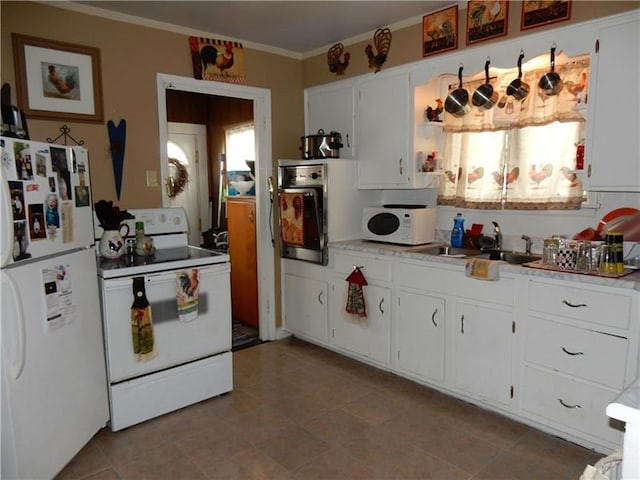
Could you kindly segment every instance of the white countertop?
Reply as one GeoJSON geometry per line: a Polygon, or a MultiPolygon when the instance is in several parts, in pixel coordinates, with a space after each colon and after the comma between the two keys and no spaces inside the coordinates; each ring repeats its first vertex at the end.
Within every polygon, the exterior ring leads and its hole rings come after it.
{"type": "Polygon", "coordinates": [[[636,380],[626,389],[611,403],[607,406],[606,413],[609,417],[629,423],[640,425],[640,378],[636,380]]]}
{"type": "MultiPolygon", "coordinates": [[[[408,246],[363,240],[344,240],[340,241],[330,242],[329,246],[362,253],[378,254],[427,261],[434,263],[464,266],[467,259],[452,257],[431,255],[420,252],[426,248],[440,246],[440,243],[433,243],[428,245],[408,246]]],[[[631,289],[640,291],[640,270],[623,277],[615,278],[609,278],[570,272],[564,272],[531,268],[502,261],[494,261],[500,264],[499,267],[501,272],[508,272],[544,278],[550,278],[573,281],[594,285],[600,285],[609,287],[631,289]]]]}

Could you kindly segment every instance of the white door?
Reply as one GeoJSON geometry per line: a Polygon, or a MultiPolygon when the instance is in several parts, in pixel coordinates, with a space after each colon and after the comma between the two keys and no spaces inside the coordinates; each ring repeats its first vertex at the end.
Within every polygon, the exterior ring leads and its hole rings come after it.
{"type": "Polygon", "coordinates": [[[109,419],[107,385],[95,257],[95,251],[89,248],[77,252],[1,270],[2,284],[2,373],[3,377],[2,406],[2,478],[53,478],[78,452],[109,419]]]}
{"type": "Polygon", "coordinates": [[[206,135],[206,125],[168,122],[168,154],[170,161],[169,173],[174,176],[179,173],[175,166],[171,166],[172,159],[177,160],[186,171],[187,181],[184,189],[169,200],[169,207],[181,207],[185,209],[189,226],[189,241],[191,245],[199,246],[202,242],[201,233],[211,228],[211,218],[208,183],[208,169],[206,135]]]}

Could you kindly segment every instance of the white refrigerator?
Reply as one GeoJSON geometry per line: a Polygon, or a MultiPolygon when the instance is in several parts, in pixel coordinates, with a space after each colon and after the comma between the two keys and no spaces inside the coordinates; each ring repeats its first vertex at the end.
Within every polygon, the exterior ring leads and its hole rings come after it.
{"type": "Polygon", "coordinates": [[[0,137],[1,183],[0,207],[1,343],[1,479],[46,479],[54,477],[109,419],[107,386],[94,243],[92,204],[90,190],[88,152],[83,148],[62,146],[4,137],[0,137]]]}

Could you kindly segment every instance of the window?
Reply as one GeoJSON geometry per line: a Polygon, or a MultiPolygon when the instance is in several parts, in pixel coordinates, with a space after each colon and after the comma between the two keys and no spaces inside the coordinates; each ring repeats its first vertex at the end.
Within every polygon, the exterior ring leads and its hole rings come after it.
{"type": "Polygon", "coordinates": [[[254,125],[251,123],[233,127],[225,130],[226,153],[227,169],[228,172],[239,171],[251,171],[245,160],[255,161],[255,142],[254,125]]]}
{"type": "MultiPolygon", "coordinates": [[[[585,197],[581,181],[575,170],[577,144],[583,143],[585,123],[582,113],[585,109],[589,63],[588,56],[570,58],[560,55],[561,60],[556,63],[556,69],[565,83],[560,95],[546,96],[538,86],[538,79],[550,68],[541,64],[541,57],[524,66],[522,81],[530,85],[530,92],[524,100],[518,101],[501,93],[499,102],[490,111],[471,107],[464,116],[456,118],[445,112],[444,121],[445,138],[443,166],[445,173],[438,199],[438,204],[481,209],[579,209],[585,197]]],[[[517,71],[495,69],[497,73],[493,78],[498,92],[505,92],[510,81],[517,77],[517,71]]],[[[471,97],[476,88],[486,81],[477,75],[464,84],[471,97]]],[[[458,88],[460,84],[451,81],[451,76],[442,76],[449,90],[458,88]]]]}

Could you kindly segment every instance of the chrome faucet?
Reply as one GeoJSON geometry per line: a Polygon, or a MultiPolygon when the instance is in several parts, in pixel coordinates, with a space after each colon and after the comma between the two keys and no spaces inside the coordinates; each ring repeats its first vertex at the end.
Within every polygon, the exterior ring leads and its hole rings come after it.
{"type": "Polygon", "coordinates": [[[498,251],[502,249],[502,235],[499,224],[497,222],[493,221],[492,222],[493,226],[494,224],[494,229],[495,243],[496,243],[495,247],[498,251]]]}
{"type": "Polygon", "coordinates": [[[527,254],[531,254],[532,242],[531,238],[528,236],[523,234],[521,237],[521,239],[525,241],[525,251],[527,254]]]}

